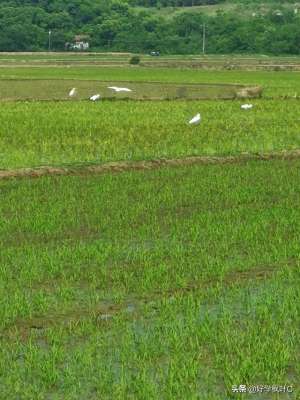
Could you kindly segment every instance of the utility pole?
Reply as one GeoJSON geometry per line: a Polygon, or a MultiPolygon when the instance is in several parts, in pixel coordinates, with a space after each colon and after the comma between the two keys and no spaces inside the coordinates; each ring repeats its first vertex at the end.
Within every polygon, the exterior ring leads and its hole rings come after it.
{"type": "Polygon", "coordinates": [[[51,30],[49,30],[48,37],[48,50],[50,53],[51,47],[51,30]]]}
{"type": "Polygon", "coordinates": [[[206,45],[206,28],[205,23],[201,26],[203,27],[202,38],[202,50],[203,56],[205,55],[206,45]]]}

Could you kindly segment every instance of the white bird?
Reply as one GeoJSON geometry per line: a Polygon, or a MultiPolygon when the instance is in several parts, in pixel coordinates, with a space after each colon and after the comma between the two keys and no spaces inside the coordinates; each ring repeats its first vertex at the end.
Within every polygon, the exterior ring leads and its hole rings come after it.
{"type": "Polygon", "coordinates": [[[101,94],[97,94],[92,96],[91,95],[90,100],[94,101],[99,100],[101,96],[99,95],[101,94]]]}
{"type": "Polygon", "coordinates": [[[195,114],[197,115],[193,117],[189,122],[189,124],[193,125],[191,124],[194,124],[195,125],[200,123],[201,119],[200,113],[197,113],[199,114],[195,114]]]}
{"type": "Polygon", "coordinates": [[[78,89],[74,88],[70,90],[72,91],[69,92],[69,96],[72,97],[75,95],[76,95],[77,90],[78,89]]]}
{"type": "Polygon", "coordinates": [[[243,104],[242,106],[241,104],[241,108],[245,110],[250,109],[254,106],[251,104],[243,104]]]}
{"type": "Polygon", "coordinates": [[[114,87],[108,87],[108,89],[114,90],[116,92],[131,92],[132,90],[128,88],[122,87],[118,87],[112,86],[114,87]]]}

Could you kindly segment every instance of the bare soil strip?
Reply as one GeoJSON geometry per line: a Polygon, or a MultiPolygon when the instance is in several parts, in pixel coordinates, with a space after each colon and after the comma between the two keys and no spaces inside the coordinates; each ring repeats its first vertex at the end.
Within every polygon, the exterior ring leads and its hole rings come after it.
{"type": "Polygon", "coordinates": [[[82,175],[116,173],[139,170],[151,170],[163,167],[176,167],[192,165],[231,164],[242,163],[250,161],[292,160],[300,158],[300,149],[297,150],[283,151],[255,154],[245,153],[235,156],[218,156],[214,157],[206,156],[192,156],[183,158],[167,159],[161,159],[137,161],[110,162],[98,165],[78,165],[63,167],[59,167],[43,166],[35,168],[26,168],[18,169],[0,170],[0,180],[4,179],[19,178],[34,178],[46,176],[65,175],[82,175]]]}

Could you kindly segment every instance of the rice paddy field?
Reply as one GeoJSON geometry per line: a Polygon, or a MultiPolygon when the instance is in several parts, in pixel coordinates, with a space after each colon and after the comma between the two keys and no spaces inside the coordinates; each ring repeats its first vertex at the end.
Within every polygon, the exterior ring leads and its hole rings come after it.
{"type": "MultiPolygon", "coordinates": [[[[285,70],[300,70],[300,56],[286,56],[276,57],[268,55],[237,55],[215,55],[209,54],[203,55],[199,47],[199,54],[187,55],[180,55],[162,54],[158,57],[154,57],[149,54],[139,54],[140,61],[140,65],[144,67],[163,67],[161,66],[178,68],[185,67],[191,67],[201,69],[252,70],[272,70],[276,71],[285,70]]],[[[42,52],[24,53],[20,52],[6,53],[0,53],[0,67],[15,67],[46,66],[58,67],[62,65],[67,67],[76,66],[85,66],[128,67],[133,53],[113,53],[108,51],[103,53],[95,52],[42,52]]]]}
{"type": "Polygon", "coordinates": [[[300,128],[299,105],[300,74],[296,72],[238,71],[206,71],[167,68],[33,67],[0,67],[0,399],[44,400],[111,399],[198,399],[202,400],[253,399],[299,399],[300,317],[300,156],[288,157],[300,150],[300,128]],[[159,86],[185,86],[187,93],[192,84],[220,84],[261,85],[264,89],[262,98],[252,99],[253,109],[245,111],[240,109],[243,99],[188,99],[183,92],[181,98],[172,100],[126,99],[117,96],[94,103],[87,100],[88,95],[103,91],[108,84],[132,86],[141,91],[154,82],[159,86]],[[91,174],[75,169],[84,166],[104,166],[108,163],[131,163],[177,159],[175,165],[91,174]],[[73,175],[52,175],[36,178],[18,176],[18,171],[35,169],[42,166],[75,168],[73,175]],[[208,164],[184,165],[187,157],[207,157],[212,161],[208,164]],[[53,90],[41,100],[38,91],[41,80],[53,90]],[[191,126],[186,122],[199,111],[202,117],[200,125],[191,126]],[[68,92],[73,86],[83,92],[82,97],[68,98],[68,92]],[[27,99],[20,90],[20,80],[27,85],[27,99]],[[271,155],[264,159],[250,159],[262,153],[271,155]],[[232,163],[222,164],[217,160],[231,158],[232,163]],[[8,99],[9,83],[15,97],[8,99]],[[271,159],[276,152],[287,155],[271,159]],[[249,160],[240,161],[243,154],[249,155],[249,160]]]}
{"type": "MultiPolygon", "coordinates": [[[[100,91],[102,99],[112,99],[119,100],[123,99],[134,100],[168,100],[183,99],[187,100],[222,99],[232,99],[236,98],[241,90],[245,89],[245,85],[215,84],[180,84],[164,82],[122,82],[118,81],[118,85],[130,85],[130,92],[115,92],[109,87],[113,87],[114,82],[104,81],[101,82],[92,80],[77,80],[73,82],[76,86],[76,100],[88,100],[95,92],[95,90],[100,91]]],[[[27,100],[31,101],[38,100],[69,100],[70,84],[70,80],[48,79],[43,80],[19,79],[14,79],[13,84],[11,79],[6,80],[2,79],[0,83],[1,100],[27,100]]]]}

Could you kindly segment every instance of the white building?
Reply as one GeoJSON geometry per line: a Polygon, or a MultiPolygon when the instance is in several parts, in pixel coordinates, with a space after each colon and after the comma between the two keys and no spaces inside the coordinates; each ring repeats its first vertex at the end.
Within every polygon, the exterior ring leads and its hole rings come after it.
{"type": "Polygon", "coordinates": [[[66,43],[66,47],[69,49],[74,50],[83,50],[81,51],[88,50],[89,48],[89,36],[87,35],[76,35],[74,38],[74,39],[73,43],[66,43]]]}

